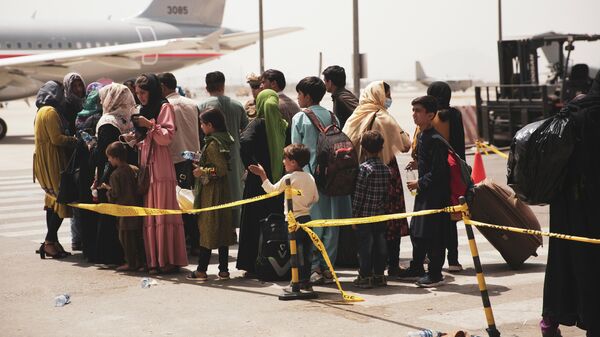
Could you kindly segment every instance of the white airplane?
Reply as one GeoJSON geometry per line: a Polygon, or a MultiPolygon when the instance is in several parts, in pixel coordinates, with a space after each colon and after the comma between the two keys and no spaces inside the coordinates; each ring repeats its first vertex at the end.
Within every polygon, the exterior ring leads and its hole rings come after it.
{"type": "MultiPolygon", "coordinates": [[[[259,39],[259,32],[237,32],[221,27],[224,12],[225,0],[154,0],[137,16],[117,21],[108,20],[96,22],[85,21],[68,22],[45,21],[33,19],[29,22],[0,20],[0,102],[33,96],[47,80],[61,80],[65,74],[72,71],[79,72],[88,83],[103,77],[120,82],[143,73],[155,73],[175,70],[187,66],[212,60],[230,52],[252,45],[259,39]]],[[[265,38],[272,37],[300,30],[297,26],[263,31],[265,38]]],[[[6,133],[6,123],[0,118],[0,140],[6,133]]]]}
{"type": "Polygon", "coordinates": [[[450,87],[452,91],[458,91],[460,90],[464,92],[473,85],[473,80],[468,79],[462,80],[464,79],[456,80],[444,80],[432,78],[427,76],[420,62],[416,61],[415,69],[416,73],[416,81],[417,81],[426,86],[428,86],[432,83],[436,81],[443,81],[447,83],[450,87]]]}

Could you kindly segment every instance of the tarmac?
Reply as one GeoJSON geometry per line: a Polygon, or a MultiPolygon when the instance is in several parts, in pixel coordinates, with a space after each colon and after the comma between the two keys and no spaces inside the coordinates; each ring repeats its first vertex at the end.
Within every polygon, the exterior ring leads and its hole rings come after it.
{"type": "MultiPolygon", "coordinates": [[[[143,290],[140,284],[146,273],[118,273],[108,266],[88,264],[78,252],[65,260],[41,260],[34,253],[45,234],[43,206],[43,193],[37,184],[32,184],[33,122],[36,109],[16,100],[0,111],[0,116],[8,122],[8,136],[0,142],[0,245],[0,301],[0,336],[268,336],[309,336],[332,335],[357,336],[404,336],[409,332],[426,328],[447,332],[463,329],[474,335],[487,336],[485,319],[473,266],[463,226],[459,224],[459,258],[466,270],[457,274],[444,273],[448,283],[442,287],[430,289],[417,288],[414,284],[390,280],[388,287],[369,290],[356,289],[351,284],[357,273],[354,269],[336,269],[346,292],[364,297],[365,302],[344,303],[334,285],[315,286],[320,298],[308,301],[279,301],[278,297],[288,282],[263,282],[241,278],[242,272],[235,269],[236,245],[230,248],[231,281],[216,281],[216,255],[212,257],[208,282],[202,283],[185,280],[185,271],[178,274],[152,276],[159,284],[143,290]],[[63,293],[71,294],[71,303],[63,307],[54,307],[53,297],[63,293]]],[[[511,270],[492,246],[475,230],[498,330],[505,336],[540,336],[538,325],[540,319],[544,273],[547,253],[547,238],[538,250],[538,257],[531,257],[519,271],[511,270]]],[[[410,99],[423,93],[394,94],[393,114],[409,133],[414,129],[410,115],[410,99]]],[[[505,184],[506,160],[496,155],[483,156],[488,178],[505,184]]],[[[544,230],[548,230],[548,207],[532,207],[544,230]]],[[[410,259],[412,248],[406,236],[401,243],[401,262],[406,265],[410,259]]],[[[69,223],[66,219],[58,235],[67,249],[70,240],[69,223]]],[[[581,330],[561,327],[564,336],[585,336],[581,330]]],[[[406,191],[407,210],[412,210],[413,197],[406,191]]],[[[190,256],[190,264],[185,270],[195,270],[196,257],[190,256]]],[[[401,167],[410,159],[406,154],[399,157],[401,167]]],[[[323,101],[330,103],[328,94],[323,101]]]]}

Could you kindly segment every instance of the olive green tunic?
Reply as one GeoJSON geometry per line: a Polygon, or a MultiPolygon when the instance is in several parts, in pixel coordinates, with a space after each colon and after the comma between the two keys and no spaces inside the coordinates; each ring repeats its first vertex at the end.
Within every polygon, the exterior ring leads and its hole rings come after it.
{"type": "MultiPolygon", "coordinates": [[[[211,177],[206,185],[202,184],[201,179],[196,177],[196,186],[194,190],[195,197],[194,208],[203,208],[223,204],[231,201],[227,176],[229,172],[227,154],[220,151],[220,147],[217,140],[211,137],[207,137],[207,143],[205,144],[199,165],[201,169],[214,168],[215,176],[211,177]]],[[[224,246],[229,246],[235,244],[232,222],[232,212],[230,208],[219,210],[199,213],[198,219],[198,223],[200,235],[200,246],[210,249],[215,249],[224,246]]]]}
{"type": "Polygon", "coordinates": [[[35,176],[41,187],[46,192],[45,199],[45,208],[51,208],[61,218],[67,218],[71,217],[71,208],[64,204],[60,204],[55,201],[58,194],[60,182],[60,174],[66,167],[68,163],[68,149],[76,143],[76,138],[62,134],[61,129],[61,121],[58,113],[52,106],[44,106],[38,110],[35,120],[34,129],[35,144],[34,161],[33,167],[35,176]]]}

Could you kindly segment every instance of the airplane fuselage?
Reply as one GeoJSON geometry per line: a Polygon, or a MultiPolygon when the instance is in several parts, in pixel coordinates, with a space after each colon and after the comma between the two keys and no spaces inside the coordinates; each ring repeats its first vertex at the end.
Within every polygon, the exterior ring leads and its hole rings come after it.
{"type": "MultiPolygon", "coordinates": [[[[80,24],[66,23],[58,21],[41,21],[33,19],[29,21],[12,22],[6,21],[0,22],[0,58],[5,58],[52,52],[91,48],[185,37],[199,37],[208,35],[221,28],[207,26],[183,24],[173,24],[143,19],[137,19],[113,21],[81,22],[80,24]]],[[[139,56],[139,69],[129,69],[99,62],[73,62],[67,67],[57,67],[56,72],[51,74],[46,73],[26,74],[31,81],[18,85],[0,86],[0,102],[34,95],[42,84],[49,80],[62,80],[62,75],[72,71],[80,73],[87,83],[104,77],[119,82],[146,72],[155,73],[173,70],[219,57],[221,53],[212,51],[203,53],[173,50],[168,53],[150,54],[139,56]]]]}

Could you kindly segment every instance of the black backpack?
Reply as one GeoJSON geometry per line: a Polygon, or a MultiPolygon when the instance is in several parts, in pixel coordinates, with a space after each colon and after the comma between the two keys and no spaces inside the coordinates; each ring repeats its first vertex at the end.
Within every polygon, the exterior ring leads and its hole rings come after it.
{"type": "Polygon", "coordinates": [[[313,111],[305,108],[304,112],[310,120],[313,125],[319,132],[316,147],[316,168],[312,173],[315,179],[316,184],[320,191],[329,196],[341,196],[353,194],[359,164],[357,153],[352,142],[347,135],[343,133],[337,123],[334,115],[330,110],[332,124],[325,129],[313,111]]]}
{"type": "Polygon", "coordinates": [[[287,224],[283,215],[272,213],[267,218],[260,220],[260,230],[258,254],[255,264],[255,269],[258,279],[265,281],[274,281],[289,280],[291,276],[290,254],[287,224]]]}

